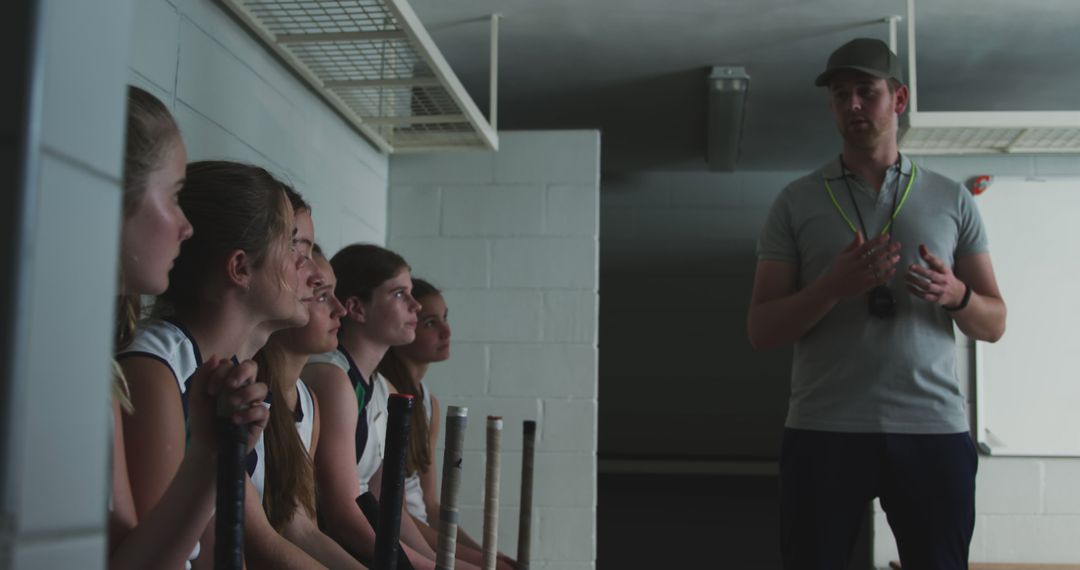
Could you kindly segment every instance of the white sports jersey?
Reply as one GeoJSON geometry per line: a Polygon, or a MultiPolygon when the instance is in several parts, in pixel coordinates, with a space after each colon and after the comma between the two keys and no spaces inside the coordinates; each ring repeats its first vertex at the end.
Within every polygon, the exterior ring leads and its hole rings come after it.
{"type": "Polygon", "coordinates": [[[385,451],[385,441],[387,428],[388,412],[387,400],[390,394],[389,383],[379,375],[373,374],[373,392],[371,400],[368,405],[367,416],[369,435],[364,451],[358,463],[357,469],[361,495],[369,490],[370,480],[382,465],[385,451]]]}
{"type": "MultiPolygon", "coordinates": [[[[414,472],[405,479],[405,498],[407,511],[418,519],[428,524],[428,521],[423,492],[418,471],[414,472]]],[[[430,428],[432,413],[432,405],[431,394],[421,380],[420,385],[425,414],[430,428]]]]}
{"type": "Polygon", "coordinates": [[[298,379],[296,384],[296,388],[298,396],[295,410],[294,411],[294,418],[298,432],[305,448],[310,453],[313,435],[314,419],[314,407],[313,398],[310,390],[302,380],[298,379]]]}
{"type": "Polygon", "coordinates": [[[358,398],[359,413],[355,437],[357,462],[357,472],[360,494],[366,493],[369,489],[370,480],[382,464],[385,446],[386,428],[388,415],[387,400],[390,392],[388,383],[375,373],[370,384],[364,378],[348,353],[342,346],[335,351],[310,357],[308,363],[320,363],[333,364],[345,372],[358,398]]]}
{"type": "MultiPolygon", "coordinates": [[[[193,373],[202,362],[202,356],[195,340],[183,325],[177,322],[155,319],[141,321],[138,325],[132,343],[116,356],[118,361],[128,357],[141,356],[159,361],[171,370],[177,382],[186,418],[188,414],[188,402],[187,393],[193,373]]],[[[248,456],[247,471],[261,498],[265,484],[265,466],[260,459],[265,456],[263,435],[260,435],[253,450],[248,456]]],[[[188,559],[193,561],[198,555],[200,549],[198,543],[188,559]]]]}

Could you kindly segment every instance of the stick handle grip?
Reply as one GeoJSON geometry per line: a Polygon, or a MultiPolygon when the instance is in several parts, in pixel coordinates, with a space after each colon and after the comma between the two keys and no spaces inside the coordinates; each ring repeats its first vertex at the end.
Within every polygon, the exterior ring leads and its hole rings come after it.
{"type": "Polygon", "coordinates": [[[488,416],[487,423],[487,443],[485,489],[483,538],[482,545],[482,570],[495,570],[496,566],[500,480],[500,462],[502,421],[501,417],[488,416]]]}
{"type": "Polygon", "coordinates": [[[244,514],[246,471],[246,426],[233,424],[228,415],[224,417],[218,416],[217,423],[219,442],[219,451],[217,463],[217,476],[214,563],[214,570],[241,570],[243,566],[244,542],[244,514]]]}
{"type": "Polygon", "coordinates": [[[523,430],[523,447],[521,485],[520,513],[518,539],[517,570],[528,570],[530,563],[532,511],[533,495],[533,478],[535,449],[536,421],[524,421],[523,430]]]}
{"type": "Polygon", "coordinates": [[[405,467],[413,399],[412,395],[396,393],[388,397],[388,419],[386,439],[386,451],[384,455],[382,481],[380,496],[379,521],[376,537],[374,569],[379,570],[396,570],[400,546],[399,541],[404,489],[405,467]]]}
{"type": "Polygon", "coordinates": [[[456,542],[458,523],[458,499],[462,466],[464,436],[467,423],[467,408],[454,406],[449,406],[445,417],[445,445],[442,472],[442,480],[438,526],[439,532],[437,548],[436,570],[453,570],[455,566],[456,542]]]}

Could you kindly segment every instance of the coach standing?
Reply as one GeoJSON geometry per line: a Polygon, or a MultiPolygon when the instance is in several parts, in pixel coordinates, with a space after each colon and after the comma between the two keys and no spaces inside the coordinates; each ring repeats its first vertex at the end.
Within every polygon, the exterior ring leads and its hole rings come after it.
{"type": "Polygon", "coordinates": [[[842,154],[811,174],[793,182],[777,197],[761,234],[748,326],[751,343],[760,350],[794,343],[791,393],[781,455],[781,541],[785,569],[844,570],[870,500],[879,497],[895,536],[904,568],[966,570],[975,513],[974,497],[977,455],[969,435],[965,404],[955,369],[954,322],[968,337],[993,342],[1004,333],[1006,310],[993,273],[985,230],[971,195],[960,184],[918,166],[897,150],[898,117],[907,107],[909,91],[902,83],[897,58],[881,40],[855,39],[834,51],[814,84],[828,89],[832,114],[843,141],[842,154]]]}

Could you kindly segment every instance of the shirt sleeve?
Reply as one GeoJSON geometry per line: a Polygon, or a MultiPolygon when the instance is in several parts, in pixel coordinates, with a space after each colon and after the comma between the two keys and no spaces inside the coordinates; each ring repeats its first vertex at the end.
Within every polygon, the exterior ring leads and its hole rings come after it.
{"type": "Polygon", "coordinates": [[[343,354],[339,351],[334,351],[322,354],[311,355],[308,360],[307,364],[323,363],[328,364],[332,364],[340,368],[347,373],[350,367],[348,362],[343,354]]]}
{"type": "Polygon", "coordinates": [[[795,264],[799,264],[799,254],[794,235],[789,197],[789,190],[785,189],[774,202],[759,236],[756,249],[757,256],[759,261],[781,261],[795,264]]]}
{"type": "Polygon", "coordinates": [[[986,230],[973,195],[961,185],[959,191],[959,230],[955,258],[963,257],[988,252],[989,248],[986,230]]]}

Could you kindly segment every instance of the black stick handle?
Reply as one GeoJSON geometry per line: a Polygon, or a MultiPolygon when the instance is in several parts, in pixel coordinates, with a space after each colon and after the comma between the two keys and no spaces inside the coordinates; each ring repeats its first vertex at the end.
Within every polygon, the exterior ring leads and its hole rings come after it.
{"type": "Polygon", "coordinates": [[[214,561],[214,570],[239,570],[243,569],[244,549],[244,515],[246,472],[246,426],[234,424],[231,420],[231,410],[223,396],[218,402],[218,416],[217,421],[219,444],[217,476],[214,561]]]}
{"type": "Polygon", "coordinates": [[[445,422],[446,429],[439,516],[439,535],[437,549],[436,570],[455,570],[456,543],[458,522],[458,499],[462,469],[463,447],[468,411],[466,407],[448,406],[445,422]]]}
{"type": "Polygon", "coordinates": [[[405,469],[405,460],[408,448],[408,438],[413,398],[410,394],[390,394],[388,401],[388,421],[380,498],[379,521],[376,538],[374,570],[396,570],[399,550],[399,541],[404,489],[405,469]]]}
{"type": "Polygon", "coordinates": [[[535,448],[536,421],[524,421],[520,509],[517,560],[517,570],[528,570],[530,563],[532,511],[533,495],[533,479],[535,448]]]}

